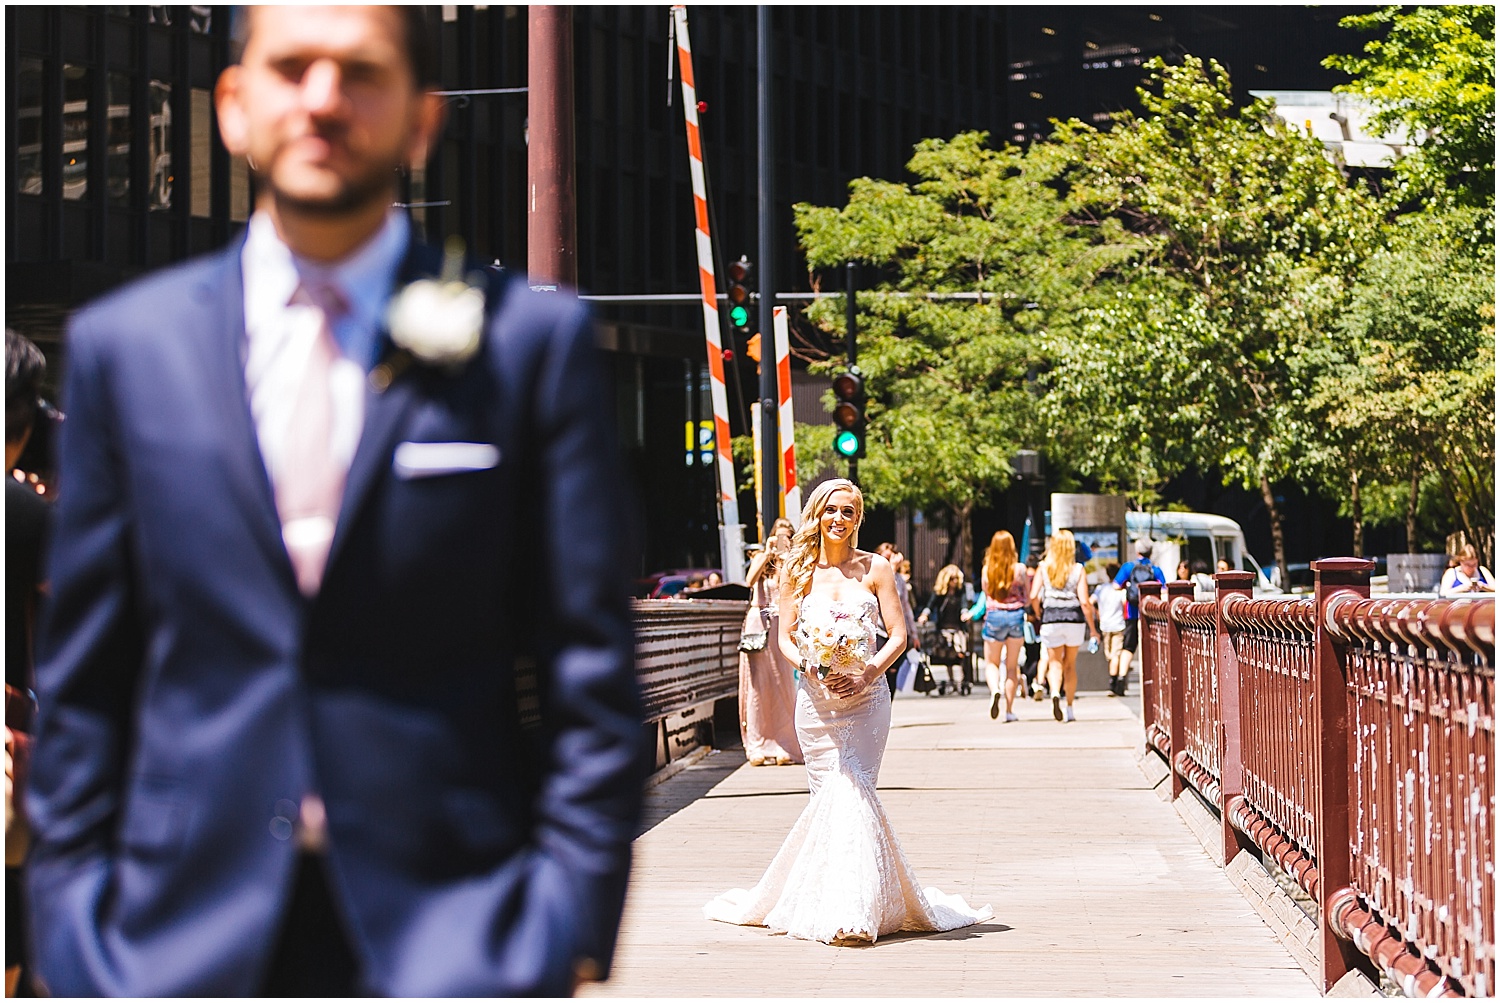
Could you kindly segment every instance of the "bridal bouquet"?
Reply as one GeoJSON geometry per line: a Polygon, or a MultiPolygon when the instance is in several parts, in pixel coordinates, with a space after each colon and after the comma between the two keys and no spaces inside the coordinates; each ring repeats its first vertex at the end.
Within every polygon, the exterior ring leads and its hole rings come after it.
{"type": "Polygon", "coordinates": [[[870,653],[870,641],[867,629],[859,617],[837,609],[806,609],[800,616],[795,639],[805,664],[815,667],[819,679],[825,679],[836,666],[853,665],[862,670],[870,653]]]}

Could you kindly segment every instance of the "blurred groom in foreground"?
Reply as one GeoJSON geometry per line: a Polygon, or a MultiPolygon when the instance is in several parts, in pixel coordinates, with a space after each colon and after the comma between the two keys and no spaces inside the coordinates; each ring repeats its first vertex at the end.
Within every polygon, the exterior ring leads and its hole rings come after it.
{"type": "Polygon", "coordinates": [[[442,107],[421,7],[268,7],[245,10],[235,33],[243,54],[221,77],[214,100],[225,145],[251,165],[258,195],[245,235],[227,250],[149,277],[80,312],[70,326],[50,599],[38,648],[40,714],[29,795],[35,834],[30,880],[37,973],[54,996],[564,995],[607,974],[623,902],[644,766],[612,430],[589,318],[572,297],[529,293],[522,280],[478,279],[417,242],[396,199],[398,171],[421,162],[441,132],[442,107]]]}

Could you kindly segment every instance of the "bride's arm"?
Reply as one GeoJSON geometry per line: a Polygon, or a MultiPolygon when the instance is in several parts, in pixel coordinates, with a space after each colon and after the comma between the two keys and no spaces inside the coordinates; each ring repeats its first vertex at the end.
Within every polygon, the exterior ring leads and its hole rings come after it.
{"type": "Polygon", "coordinates": [[[888,669],[907,647],[907,631],[900,598],[896,590],[893,567],[885,558],[872,553],[869,579],[879,604],[881,617],[889,633],[886,643],[867,660],[865,672],[859,677],[836,674],[829,676],[826,685],[839,696],[847,696],[860,691],[882,679],[888,669]]]}

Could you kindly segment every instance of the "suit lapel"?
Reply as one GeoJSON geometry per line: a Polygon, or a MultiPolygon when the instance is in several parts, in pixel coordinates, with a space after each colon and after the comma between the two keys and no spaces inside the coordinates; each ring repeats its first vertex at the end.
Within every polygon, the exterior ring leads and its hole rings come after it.
{"type": "Polygon", "coordinates": [[[223,257],[221,268],[203,290],[212,310],[218,310],[217,322],[198,342],[204,352],[207,400],[205,420],[218,422],[231,495],[244,511],[253,536],[269,559],[284,566],[288,583],[294,583],[290,562],[281,539],[280,522],[275,505],[274,494],[258,443],[245,382],[244,355],[246,342],[241,257],[244,238],[234,242],[223,257]]]}
{"type": "MultiPolygon", "coordinates": [[[[361,436],[347,476],[343,501],[328,560],[330,568],[336,559],[373,485],[391,465],[393,450],[405,417],[419,398],[420,373],[409,371],[396,379],[382,392],[367,385],[364,423],[361,436]]],[[[438,275],[441,264],[441,251],[412,241],[398,273],[396,283],[398,289],[419,278],[438,275]]],[[[381,345],[389,345],[389,335],[383,326],[380,335],[381,345]]]]}

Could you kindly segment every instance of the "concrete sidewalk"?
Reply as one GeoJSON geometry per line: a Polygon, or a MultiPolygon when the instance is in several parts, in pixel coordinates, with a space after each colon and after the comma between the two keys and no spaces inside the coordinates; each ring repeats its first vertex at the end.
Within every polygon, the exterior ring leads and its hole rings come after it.
{"type": "Polygon", "coordinates": [[[1017,701],[1021,722],[1006,725],[990,720],[982,687],[969,697],[898,695],[880,783],[881,798],[920,881],[996,909],[995,921],[947,934],[896,936],[865,947],[833,947],[705,921],[700,910],[709,898],[730,887],[749,887],[757,880],[808,798],[802,767],[749,767],[738,750],[713,753],[651,789],[611,982],[584,988],[583,996],[674,997],[1317,996],[1311,981],[1135,763],[1141,728],[1130,701],[1087,692],[1077,700],[1077,723],[1055,723],[1048,702],[1017,701]]]}

